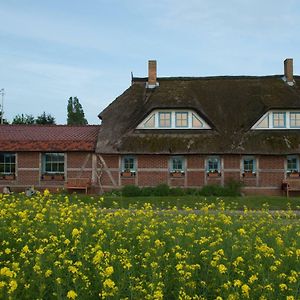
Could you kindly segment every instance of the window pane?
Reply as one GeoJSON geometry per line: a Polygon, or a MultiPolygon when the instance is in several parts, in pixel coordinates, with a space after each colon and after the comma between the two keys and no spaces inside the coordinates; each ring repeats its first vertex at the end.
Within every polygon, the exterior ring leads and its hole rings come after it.
{"type": "Polygon", "coordinates": [[[133,157],[124,157],[123,160],[123,170],[126,170],[135,171],[135,158],[133,157]]]}
{"type": "Polygon", "coordinates": [[[208,161],[208,171],[219,171],[219,164],[220,166],[219,162],[220,162],[219,158],[209,158],[208,161]]]}
{"type": "Polygon", "coordinates": [[[171,113],[169,112],[163,113],[165,112],[160,112],[159,115],[159,126],[162,127],[171,127],[171,113]]]}
{"type": "Polygon", "coordinates": [[[188,127],[188,113],[186,112],[176,112],[176,127],[188,127]]]}
{"type": "Polygon", "coordinates": [[[287,170],[290,171],[298,171],[298,158],[296,157],[288,157],[287,160],[287,170]]]}
{"type": "Polygon", "coordinates": [[[244,171],[247,172],[254,172],[255,170],[255,163],[254,159],[248,158],[250,159],[244,159],[243,161],[244,167],[244,171]]]}
{"type": "Polygon", "coordinates": [[[300,127],[300,112],[291,112],[290,115],[290,127],[300,127]]]}
{"type": "Polygon", "coordinates": [[[193,113],[192,118],[192,127],[195,128],[199,128],[203,127],[203,123],[198,119],[200,118],[197,118],[193,113]]]}
{"type": "Polygon", "coordinates": [[[147,128],[154,128],[155,126],[155,115],[153,115],[144,123],[144,127],[147,128]]]}
{"type": "Polygon", "coordinates": [[[0,173],[10,174],[15,172],[15,153],[0,153],[0,173]]]}
{"type": "Polygon", "coordinates": [[[273,113],[273,127],[276,128],[284,128],[285,126],[285,112],[276,112],[278,113],[273,113]]]}

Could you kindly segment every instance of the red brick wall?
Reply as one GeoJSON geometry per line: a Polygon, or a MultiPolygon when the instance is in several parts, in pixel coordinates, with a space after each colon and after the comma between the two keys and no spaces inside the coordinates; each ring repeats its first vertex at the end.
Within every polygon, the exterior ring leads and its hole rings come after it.
{"type": "MultiPolygon", "coordinates": [[[[238,155],[228,155],[220,156],[223,161],[223,167],[220,178],[211,178],[207,177],[205,169],[205,160],[206,156],[200,155],[185,155],[187,169],[183,178],[172,178],[169,172],[169,160],[172,155],[136,155],[138,169],[135,177],[129,178],[122,178],[120,175],[120,165],[119,167],[120,156],[116,155],[103,155],[103,157],[118,187],[129,184],[135,184],[141,186],[154,186],[164,183],[172,186],[201,187],[205,184],[224,184],[229,179],[242,180],[245,185],[245,192],[262,194],[266,191],[273,193],[281,193],[280,189],[281,183],[285,176],[285,171],[284,171],[286,156],[257,156],[258,165],[257,168],[257,177],[249,178],[241,178],[240,163],[242,156],[238,155]]],[[[48,186],[52,188],[63,186],[64,182],[54,181],[48,182],[44,181],[40,181],[40,154],[36,152],[23,152],[17,154],[17,165],[18,167],[16,180],[10,181],[0,180],[0,186],[9,185],[16,188],[25,187],[32,185],[43,188],[48,186]]],[[[84,170],[81,170],[87,156],[88,152],[69,152],[67,155],[67,167],[72,170],[67,170],[67,177],[92,177],[92,152],[84,170]]],[[[101,183],[107,189],[116,188],[113,184],[107,172],[103,169],[101,183]]]]}

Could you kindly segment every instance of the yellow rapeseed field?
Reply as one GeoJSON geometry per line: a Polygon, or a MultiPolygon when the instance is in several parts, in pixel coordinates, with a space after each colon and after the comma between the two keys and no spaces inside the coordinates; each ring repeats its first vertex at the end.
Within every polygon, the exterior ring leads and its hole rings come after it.
{"type": "Polygon", "coordinates": [[[184,299],[283,299],[287,300],[300,299],[300,221],[291,211],[272,214],[266,209],[256,212],[245,210],[240,213],[225,210],[223,201],[215,205],[205,205],[198,211],[187,209],[179,211],[175,208],[167,210],[156,210],[146,203],[142,209],[123,209],[109,210],[101,207],[101,200],[86,204],[82,200],[72,201],[66,196],[59,198],[46,190],[43,194],[38,194],[30,198],[20,195],[0,195],[0,299],[184,299]]]}

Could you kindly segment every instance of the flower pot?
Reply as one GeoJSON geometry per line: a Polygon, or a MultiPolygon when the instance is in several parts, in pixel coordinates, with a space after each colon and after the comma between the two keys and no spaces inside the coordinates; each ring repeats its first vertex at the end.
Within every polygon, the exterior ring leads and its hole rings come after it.
{"type": "Polygon", "coordinates": [[[54,180],[59,181],[64,181],[64,175],[62,174],[55,174],[53,177],[54,180]]]}
{"type": "Polygon", "coordinates": [[[243,175],[243,177],[250,178],[256,177],[256,173],[250,172],[244,172],[243,175]]]}
{"type": "Polygon", "coordinates": [[[53,176],[51,175],[46,174],[42,176],[42,179],[46,181],[49,181],[53,179],[53,176]]]}
{"type": "Polygon", "coordinates": [[[294,172],[296,173],[290,173],[288,176],[291,178],[299,178],[299,173],[294,172]]]}
{"type": "Polygon", "coordinates": [[[7,174],[9,175],[4,175],[4,179],[7,180],[14,180],[15,179],[15,175],[13,174],[7,174]]]}
{"type": "Polygon", "coordinates": [[[208,177],[217,178],[215,177],[220,177],[220,173],[218,172],[208,172],[207,175],[208,177]]]}
{"type": "Polygon", "coordinates": [[[184,173],[180,172],[173,172],[172,171],[171,176],[175,178],[179,178],[184,177],[184,173]]]}
{"type": "Polygon", "coordinates": [[[135,176],[135,173],[130,171],[125,171],[121,173],[121,176],[124,177],[128,178],[129,177],[135,176]]]}

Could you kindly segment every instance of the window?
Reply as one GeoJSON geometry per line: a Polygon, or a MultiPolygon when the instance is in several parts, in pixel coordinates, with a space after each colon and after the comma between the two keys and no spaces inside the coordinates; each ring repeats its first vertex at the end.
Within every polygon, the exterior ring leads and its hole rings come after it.
{"type": "Polygon", "coordinates": [[[2,153],[4,152],[0,153],[0,174],[4,174],[2,175],[9,174],[15,174],[16,160],[16,154],[14,153],[2,153]]]}
{"type": "Polygon", "coordinates": [[[256,161],[254,157],[244,157],[243,160],[243,172],[246,173],[250,173],[254,174],[256,171],[256,161]]]}
{"type": "Polygon", "coordinates": [[[169,112],[159,112],[159,127],[171,127],[171,113],[169,112]]]}
{"type": "Polygon", "coordinates": [[[199,118],[193,113],[192,116],[192,127],[195,128],[199,128],[203,127],[203,124],[199,118]]]}
{"type": "Polygon", "coordinates": [[[152,115],[152,116],[145,121],[144,126],[146,128],[151,128],[155,127],[155,114],[152,115]]]}
{"type": "Polygon", "coordinates": [[[136,128],[145,130],[152,129],[158,129],[162,130],[165,129],[174,129],[178,130],[187,129],[211,129],[211,127],[194,111],[190,109],[155,109],[146,117],[144,119],[136,128]]]}
{"type": "Polygon", "coordinates": [[[176,122],[174,123],[176,123],[176,127],[188,127],[188,112],[177,112],[175,113],[176,119],[175,117],[176,122]]]}
{"type": "Polygon", "coordinates": [[[43,173],[58,174],[64,174],[64,153],[47,153],[43,154],[43,173]]]}
{"type": "Polygon", "coordinates": [[[183,173],[185,168],[184,163],[184,158],[180,156],[173,156],[175,157],[171,157],[170,164],[170,171],[173,172],[181,172],[183,173]]]}
{"type": "Polygon", "coordinates": [[[122,159],[122,172],[135,172],[136,170],[136,161],[135,157],[129,156],[124,156],[122,159]]]}
{"type": "Polygon", "coordinates": [[[273,112],[273,127],[276,128],[284,128],[286,125],[286,113],[284,112],[273,112]]]}
{"type": "Polygon", "coordinates": [[[207,172],[210,172],[215,173],[220,172],[220,158],[218,157],[209,157],[207,160],[207,172]]]}
{"type": "Polygon", "coordinates": [[[290,127],[293,128],[299,128],[300,126],[300,112],[290,112],[290,127]]]}
{"type": "Polygon", "coordinates": [[[298,172],[299,170],[299,160],[298,156],[292,155],[291,156],[287,156],[287,172],[289,173],[294,172],[298,172]]]}

